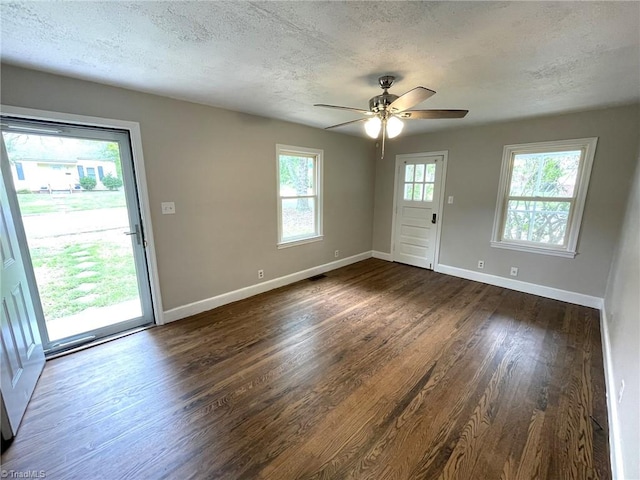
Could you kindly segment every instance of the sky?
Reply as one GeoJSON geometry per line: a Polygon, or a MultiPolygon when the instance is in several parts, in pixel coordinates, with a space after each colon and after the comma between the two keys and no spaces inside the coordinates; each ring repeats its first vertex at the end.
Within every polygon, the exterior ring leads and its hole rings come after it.
{"type": "Polygon", "coordinates": [[[3,132],[4,143],[10,160],[15,161],[20,159],[29,158],[56,160],[74,160],[80,158],[86,159],[111,158],[112,154],[108,149],[108,144],[115,144],[117,149],[117,144],[111,142],[54,136],[18,133],[3,132]]]}

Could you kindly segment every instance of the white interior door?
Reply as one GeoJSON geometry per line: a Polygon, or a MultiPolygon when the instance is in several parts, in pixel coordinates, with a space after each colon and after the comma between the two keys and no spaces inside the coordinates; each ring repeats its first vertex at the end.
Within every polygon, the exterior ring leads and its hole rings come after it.
{"type": "Polygon", "coordinates": [[[437,244],[438,233],[440,201],[444,163],[444,155],[401,155],[397,157],[394,232],[392,251],[392,257],[394,261],[424,268],[433,269],[437,244]]]}
{"type": "Polygon", "coordinates": [[[19,218],[19,212],[16,204],[11,204],[7,192],[13,189],[11,175],[6,151],[3,143],[1,162],[0,221],[1,287],[1,325],[2,331],[0,345],[0,388],[2,399],[3,416],[2,435],[6,440],[15,435],[45,363],[43,348],[39,333],[33,301],[29,282],[23,261],[27,261],[28,250],[19,245],[14,219],[19,218]]]}

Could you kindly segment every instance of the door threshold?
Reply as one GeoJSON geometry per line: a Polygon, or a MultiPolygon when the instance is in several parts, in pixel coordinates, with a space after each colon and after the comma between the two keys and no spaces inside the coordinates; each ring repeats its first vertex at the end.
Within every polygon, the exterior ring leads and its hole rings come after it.
{"type": "Polygon", "coordinates": [[[64,350],[49,352],[45,351],[45,360],[51,360],[87,349],[99,345],[131,335],[157,326],[156,323],[134,328],[129,330],[101,338],[73,347],[64,350]]]}

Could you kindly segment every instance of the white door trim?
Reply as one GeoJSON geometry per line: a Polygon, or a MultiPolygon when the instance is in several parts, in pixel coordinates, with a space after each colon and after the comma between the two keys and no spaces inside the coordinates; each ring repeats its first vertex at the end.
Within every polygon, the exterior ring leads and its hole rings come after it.
{"type": "Polygon", "coordinates": [[[442,169],[441,186],[439,194],[439,203],[437,217],[439,220],[436,225],[436,238],[434,252],[434,257],[433,270],[435,271],[439,263],[441,231],[443,220],[443,209],[444,203],[448,154],[448,150],[442,151],[424,152],[396,155],[394,182],[391,238],[391,261],[395,261],[395,233],[397,217],[397,194],[400,170],[406,160],[427,156],[442,156],[443,160],[442,165],[442,169]]]}
{"type": "Polygon", "coordinates": [[[131,143],[135,177],[137,186],[143,227],[147,244],[146,252],[155,322],[158,326],[164,324],[164,320],[160,287],[151,219],[151,213],[146,178],[140,129],[140,124],[136,122],[57,112],[12,106],[1,104],[0,113],[26,119],[58,121],[81,124],[82,125],[121,129],[129,131],[131,143]]]}

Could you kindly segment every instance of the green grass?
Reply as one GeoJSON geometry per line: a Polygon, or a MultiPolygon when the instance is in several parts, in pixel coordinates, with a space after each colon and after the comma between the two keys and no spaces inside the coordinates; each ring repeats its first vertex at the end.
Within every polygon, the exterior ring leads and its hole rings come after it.
{"type": "Polygon", "coordinates": [[[80,244],[68,242],[54,247],[33,248],[31,252],[40,291],[40,295],[46,319],[50,320],[76,314],[90,307],[102,307],[116,304],[137,298],[138,291],[135,268],[130,248],[125,248],[114,242],[102,241],[80,244]],[[88,283],[96,284],[91,291],[81,291],[78,287],[88,283]],[[84,271],[95,272],[95,275],[85,278],[77,277],[84,271]],[[77,266],[84,262],[92,262],[96,265],[83,268],[77,266]],[[86,303],[78,300],[89,295],[95,296],[86,303]],[[86,258],[73,255],[80,252],[87,252],[86,258]]]}
{"type": "Polygon", "coordinates": [[[18,199],[22,215],[30,215],[68,211],[77,211],[124,207],[126,206],[125,196],[123,191],[84,191],[76,193],[32,194],[18,194],[18,199]]]}

